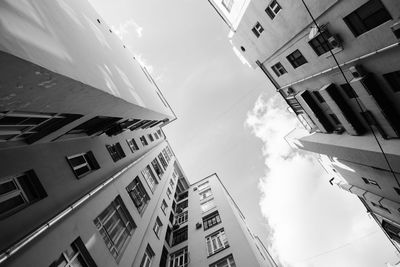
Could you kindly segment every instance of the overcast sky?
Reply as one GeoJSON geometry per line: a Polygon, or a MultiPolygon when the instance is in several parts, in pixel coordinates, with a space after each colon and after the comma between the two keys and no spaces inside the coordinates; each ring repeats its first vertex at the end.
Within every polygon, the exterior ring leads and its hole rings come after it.
{"type": "Polygon", "coordinates": [[[235,55],[228,41],[228,29],[206,0],[90,0],[96,9],[125,44],[149,69],[177,115],[178,120],[166,127],[165,131],[173,149],[190,181],[195,181],[216,172],[236,200],[246,216],[249,226],[267,243],[272,243],[272,254],[287,266],[350,266],[354,267],[385,266],[387,262],[395,263],[398,259],[393,248],[357,199],[350,194],[330,185],[329,178],[311,156],[290,150],[283,138],[296,124],[296,120],[286,111],[285,106],[275,95],[271,86],[260,70],[254,70],[241,63],[235,55]]]}

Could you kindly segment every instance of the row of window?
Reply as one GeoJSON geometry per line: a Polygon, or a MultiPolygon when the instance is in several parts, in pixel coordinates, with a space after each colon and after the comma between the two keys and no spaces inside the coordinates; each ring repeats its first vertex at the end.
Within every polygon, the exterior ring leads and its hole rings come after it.
{"type": "MultiPolygon", "coordinates": [[[[147,137],[150,142],[155,142],[153,141],[160,139],[158,138],[162,137],[162,133],[160,129],[157,130],[157,131],[153,133],[147,134],[147,137]]],[[[144,146],[146,146],[150,143],[147,140],[145,135],[144,135],[139,138],[139,139],[141,143],[144,146]]]]}

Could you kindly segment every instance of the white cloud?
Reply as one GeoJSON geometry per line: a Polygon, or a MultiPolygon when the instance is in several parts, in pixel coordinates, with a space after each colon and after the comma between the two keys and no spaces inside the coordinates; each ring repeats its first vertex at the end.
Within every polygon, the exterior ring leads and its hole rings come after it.
{"type": "Polygon", "coordinates": [[[285,110],[286,104],[276,96],[266,101],[265,96],[260,96],[257,100],[252,111],[248,113],[246,123],[254,135],[262,140],[264,144],[262,152],[265,159],[266,171],[265,176],[259,180],[259,188],[262,194],[260,205],[261,210],[273,231],[272,242],[272,250],[286,266],[304,267],[309,266],[361,266],[378,266],[376,256],[372,254],[373,250],[381,249],[383,254],[391,253],[390,246],[379,231],[373,221],[369,219],[358,200],[350,194],[329,185],[327,175],[312,156],[306,153],[292,150],[286,142],[283,137],[297,125],[297,121],[294,116],[285,110]],[[381,238],[373,244],[371,248],[364,246],[361,238],[381,238]],[[367,249],[371,249],[371,259],[364,255],[367,249]],[[342,244],[349,244],[342,248],[342,244]]]}
{"type": "Polygon", "coordinates": [[[135,31],[138,38],[141,38],[143,34],[143,27],[139,26],[133,19],[129,19],[123,23],[121,23],[117,26],[112,26],[112,29],[122,41],[129,33],[130,35],[130,28],[133,28],[135,31]]]}

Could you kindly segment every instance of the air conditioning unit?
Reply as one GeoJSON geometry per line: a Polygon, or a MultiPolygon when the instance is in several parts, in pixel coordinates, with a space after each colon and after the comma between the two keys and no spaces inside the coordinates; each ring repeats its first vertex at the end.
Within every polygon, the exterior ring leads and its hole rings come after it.
{"type": "Polygon", "coordinates": [[[361,66],[357,65],[355,66],[353,66],[349,68],[349,70],[355,79],[356,78],[360,78],[364,76],[365,75],[365,71],[363,70],[361,66]]]}
{"type": "Polygon", "coordinates": [[[200,223],[196,223],[196,229],[200,229],[202,226],[202,224],[200,223]]]}
{"type": "Polygon", "coordinates": [[[393,33],[396,37],[398,39],[400,39],[400,20],[396,22],[391,26],[391,29],[393,33]]]}
{"type": "Polygon", "coordinates": [[[342,46],[341,41],[338,35],[332,35],[332,36],[328,38],[328,41],[333,48],[341,48],[342,46]]]}

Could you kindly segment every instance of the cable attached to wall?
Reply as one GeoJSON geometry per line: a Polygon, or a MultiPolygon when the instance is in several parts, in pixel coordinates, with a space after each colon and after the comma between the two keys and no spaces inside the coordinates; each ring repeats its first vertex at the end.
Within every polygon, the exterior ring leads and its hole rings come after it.
{"type": "MultiPolygon", "coordinates": [[[[386,154],[383,149],[382,145],[380,144],[379,140],[374,131],[372,127],[369,123],[367,123],[368,127],[372,133],[377,144],[380,150],[389,169],[400,189],[400,183],[397,179],[396,175],[391,166],[386,154]]],[[[340,71],[347,85],[351,87],[350,83],[345,75],[343,70],[338,61],[330,46],[328,46],[330,54],[334,60],[337,67],[340,71]]],[[[322,32],[320,27],[317,23],[315,19],[304,0],[301,0],[303,4],[311,18],[314,24],[318,31],[318,34],[322,32]]],[[[365,112],[361,104],[358,95],[353,99],[355,99],[358,106],[361,111],[361,112],[365,112]]],[[[321,33],[322,39],[323,37],[324,42],[328,43],[328,41],[325,36],[321,33]]]]}

